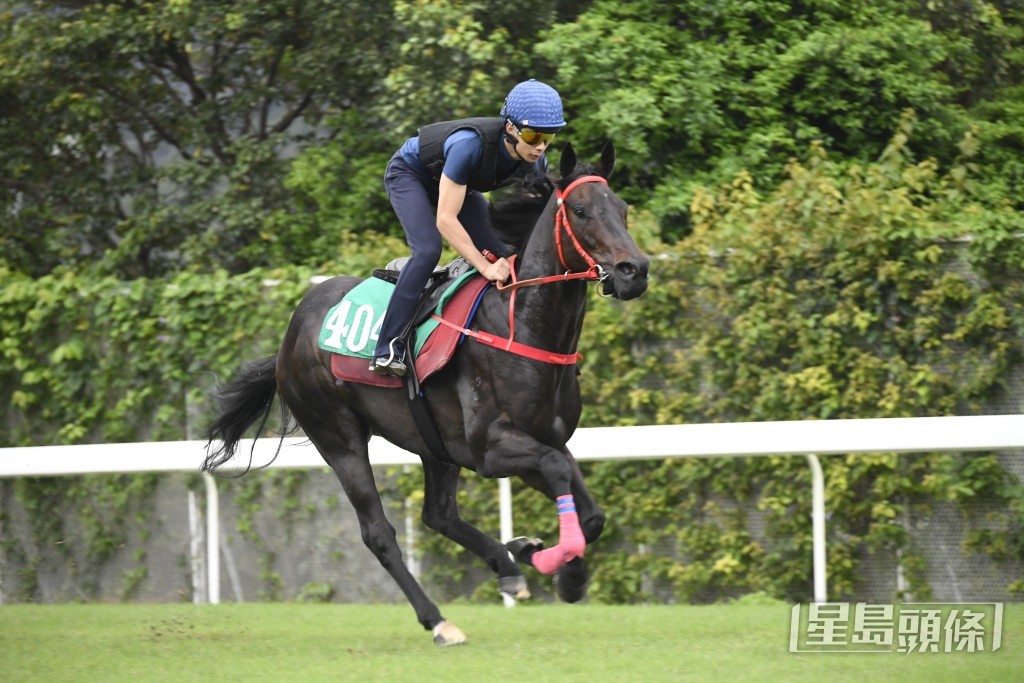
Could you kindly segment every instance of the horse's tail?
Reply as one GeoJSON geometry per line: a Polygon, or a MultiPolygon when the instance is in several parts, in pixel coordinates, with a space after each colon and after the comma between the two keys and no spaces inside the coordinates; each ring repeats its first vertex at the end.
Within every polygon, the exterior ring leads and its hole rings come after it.
{"type": "MultiPolygon", "coordinates": [[[[201,470],[212,472],[232,459],[239,443],[243,439],[248,428],[260,420],[257,435],[262,432],[268,421],[277,392],[276,369],[277,355],[244,365],[231,382],[217,389],[214,395],[220,413],[208,429],[207,454],[201,470]],[[219,446],[210,453],[210,446],[219,441],[219,446]]],[[[290,412],[285,404],[280,401],[282,423],[280,431],[281,441],[278,445],[278,453],[285,435],[293,430],[290,412]]],[[[265,463],[260,469],[271,463],[265,463]]]]}

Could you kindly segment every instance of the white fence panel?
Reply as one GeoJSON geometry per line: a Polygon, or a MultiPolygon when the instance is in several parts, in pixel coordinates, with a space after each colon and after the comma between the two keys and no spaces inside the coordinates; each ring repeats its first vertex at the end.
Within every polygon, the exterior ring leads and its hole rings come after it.
{"type": "MultiPolygon", "coordinates": [[[[1024,415],[1001,415],[843,420],[731,423],[594,428],[578,429],[568,445],[578,460],[606,460],[640,458],[785,456],[805,455],[811,468],[814,587],[815,602],[827,601],[824,481],[818,455],[882,452],[967,452],[1024,449],[1024,415]]],[[[206,452],[203,441],[162,442],[30,447],[0,449],[0,477],[47,476],[114,473],[198,471],[206,452]]],[[[207,513],[207,599],[219,603],[220,588],[218,498],[214,480],[206,475],[207,513]]],[[[326,467],[316,450],[304,438],[287,438],[272,468],[305,468],[326,467]]],[[[375,436],[370,442],[370,460],[373,465],[419,465],[419,458],[375,436]]],[[[250,445],[254,467],[269,462],[278,447],[278,438],[245,442],[236,461],[223,469],[242,470],[249,464],[250,445]]],[[[512,537],[511,488],[505,483],[499,484],[502,541],[512,537]]]]}

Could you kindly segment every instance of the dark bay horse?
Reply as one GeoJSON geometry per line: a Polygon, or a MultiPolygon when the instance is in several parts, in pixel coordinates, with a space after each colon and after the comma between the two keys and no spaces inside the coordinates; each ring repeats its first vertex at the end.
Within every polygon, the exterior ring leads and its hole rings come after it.
{"type": "MultiPolygon", "coordinates": [[[[581,417],[581,400],[575,365],[542,362],[466,339],[449,364],[421,387],[432,408],[450,461],[433,456],[411,417],[404,391],[336,380],[331,371],[329,353],[318,348],[318,335],[325,316],[361,279],[342,275],[319,284],[306,295],[295,312],[277,354],[247,366],[216,395],[221,413],[209,429],[210,444],[218,447],[206,458],[204,469],[213,470],[229,461],[250,426],[268,417],[276,394],[281,396],[285,416],[292,415],[340,481],[357,514],[363,540],[406,595],[423,627],[433,631],[437,644],[464,643],[465,635],[442,615],[404,565],[394,529],[387,521],[368,459],[368,439],[375,433],[422,458],[425,483],[423,523],[476,554],[497,574],[501,592],[521,598],[529,595],[519,561],[556,576],[563,599],[581,599],[587,578],[582,552],[599,537],[606,517],[585,486],[578,465],[566,446],[581,417]],[[460,518],[456,502],[457,481],[463,467],[489,478],[517,476],[558,503],[560,525],[559,544],[544,550],[534,538],[506,547],[460,518]]],[[[649,261],[627,232],[626,204],[609,189],[606,181],[614,165],[614,148],[608,143],[596,168],[579,162],[568,144],[560,157],[560,179],[518,257],[516,278],[521,285],[486,290],[472,325],[495,336],[513,337],[518,343],[568,356],[575,353],[585,313],[588,280],[601,280],[605,292],[627,301],[646,291],[649,261]]]]}

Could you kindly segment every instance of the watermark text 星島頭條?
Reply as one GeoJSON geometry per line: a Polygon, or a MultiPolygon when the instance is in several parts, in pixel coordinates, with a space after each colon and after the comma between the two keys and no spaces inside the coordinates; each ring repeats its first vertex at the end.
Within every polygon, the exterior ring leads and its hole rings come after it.
{"type": "Polygon", "coordinates": [[[995,652],[1001,645],[1003,603],[917,603],[885,604],[836,602],[794,606],[791,613],[789,651],[797,653],[858,653],[903,654],[995,652]]]}

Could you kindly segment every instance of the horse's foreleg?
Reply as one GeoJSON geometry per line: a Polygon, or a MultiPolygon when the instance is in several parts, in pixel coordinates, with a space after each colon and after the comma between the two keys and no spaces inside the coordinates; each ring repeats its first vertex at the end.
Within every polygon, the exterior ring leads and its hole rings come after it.
{"type": "Polygon", "coordinates": [[[537,474],[543,479],[549,495],[555,499],[559,521],[559,542],[555,547],[533,552],[528,561],[543,574],[553,574],[568,562],[583,555],[587,541],[582,529],[573,491],[573,476],[579,476],[575,463],[567,451],[561,451],[541,443],[527,434],[505,423],[495,423],[488,431],[487,447],[478,470],[483,476],[526,476],[537,474]]]}
{"type": "MultiPolygon", "coordinates": [[[[570,486],[574,499],[581,528],[587,544],[592,544],[601,536],[606,520],[604,510],[600,507],[587,487],[577,461],[567,454],[572,471],[572,477],[570,486]]],[[[522,481],[554,501],[557,497],[551,490],[546,481],[539,473],[529,473],[521,476],[522,481]]]]}
{"type": "MultiPolygon", "coordinates": [[[[571,486],[581,527],[588,545],[594,543],[602,532],[605,524],[605,514],[585,485],[578,463],[573,458],[572,463],[574,472],[571,486]]],[[[566,602],[576,603],[586,595],[589,575],[583,556],[569,561],[558,569],[555,576],[554,587],[559,598],[566,602]]],[[[525,483],[550,498],[555,499],[543,478],[535,474],[521,477],[525,483]]],[[[540,548],[536,546],[531,547],[530,538],[518,544],[519,554],[524,555],[531,559],[534,552],[540,548]]]]}
{"type": "Polygon", "coordinates": [[[456,499],[457,483],[461,468],[428,458],[423,463],[425,485],[424,490],[425,494],[422,518],[426,525],[478,556],[498,575],[499,591],[516,599],[525,599],[530,596],[525,579],[518,565],[510,556],[505,546],[467,522],[460,517],[456,499]]]}
{"type": "Polygon", "coordinates": [[[567,494],[556,498],[557,511],[559,522],[559,543],[554,547],[541,550],[534,553],[530,561],[537,570],[544,574],[553,574],[569,562],[583,556],[586,544],[586,540],[580,524],[573,494],[567,494]]]}

